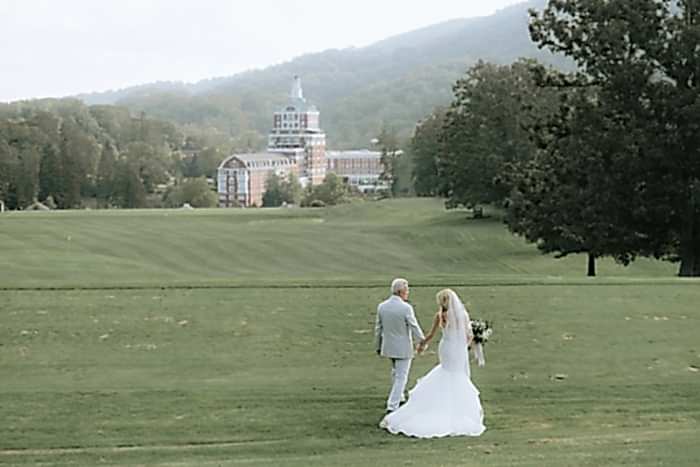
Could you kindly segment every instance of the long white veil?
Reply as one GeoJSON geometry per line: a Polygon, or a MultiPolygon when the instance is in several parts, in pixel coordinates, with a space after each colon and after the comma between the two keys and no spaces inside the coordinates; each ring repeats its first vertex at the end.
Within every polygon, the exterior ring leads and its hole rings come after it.
{"type": "Polygon", "coordinates": [[[467,337],[470,333],[470,319],[467,310],[455,292],[451,290],[449,292],[449,304],[447,314],[447,324],[444,330],[445,334],[451,337],[460,337],[466,345],[467,337]]]}
{"type": "MultiPolygon", "coordinates": [[[[473,335],[471,327],[471,321],[467,310],[455,292],[450,290],[449,294],[450,300],[448,311],[448,323],[445,332],[462,340],[465,344],[473,339],[473,335]],[[450,323],[455,323],[452,327],[450,323]]],[[[482,343],[476,343],[472,342],[472,348],[474,357],[479,367],[485,366],[485,357],[482,343]]]]}

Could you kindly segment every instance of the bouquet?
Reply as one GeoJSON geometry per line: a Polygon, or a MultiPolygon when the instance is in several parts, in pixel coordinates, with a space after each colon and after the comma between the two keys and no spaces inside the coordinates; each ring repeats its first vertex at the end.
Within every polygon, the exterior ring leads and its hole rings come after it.
{"type": "Polygon", "coordinates": [[[479,367],[485,366],[485,358],[483,346],[489,339],[493,333],[493,330],[490,322],[481,320],[473,320],[470,322],[473,336],[472,344],[473,343],[473,348],[474,356],[479,367]]]}

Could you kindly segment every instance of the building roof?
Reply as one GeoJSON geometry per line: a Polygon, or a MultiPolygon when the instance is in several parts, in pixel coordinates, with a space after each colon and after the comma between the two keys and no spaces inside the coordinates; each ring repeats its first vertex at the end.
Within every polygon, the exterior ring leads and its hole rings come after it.
{"type": "Polygon", "coordinates": [[[302,87],[301,82],[301,78],[297,75],[295,75],[293,81],[292,88],[290,92],[290,99],[295,99],[304,100],[302,87]]]}
{"type": "Polygon", "coordinates": [[[294,156],[300,154],[302,154],[306,152],[305,148],[295,147],[288,147],[290,148],[282,147],[278,148],[270,147],[266,150],[270,153],[281,154],[288,156],[294,156]]]}
{"type": "Polygon", "coordinates": [[[248,166],[252,163],[259,162],[281,162],[285,164],[293,164],[289,157],[287,157],[281,153],[269,152],[259,152],[261,153],[256,153],[234,154],[223,160],[219,166],[219,169],[230,168],[241,168],[241,165],[248,166]]]}
{"type": "Polygon", "coordinates": [[[294,112],[303,113],[319,113],[319,112],[316,106],[312,104],[308,104],[305,100],[300,100],[290,100],[283,108],[279,109],[276,113],[294,112]]]}
{"type": "Polygon", "coordinates": [[[360,150],[332,151],[327,151],[327,159],[378,159],[381,157],[381,152],[377,151],[371,151],[367,149],[362,149],[360,150]]]}
{"type": "MultiPolygon", "coordinates": [[[[356,150],[332,151],[327,151],[326,155],[328,159],[377,159],[381,158],[382,152],[365,149],[354,149],[356,150]]],[[[403,151],[401,150],[396,151],[396,155],[402,155],[403,151]]]]}
{"type": "Polygon", "coordinates": [[[233,156],[244,162],[265,161],[287,161],[288,158],[276,152],[261,152],[259,153],[233,154],[235,155],[233,156]]]}
{"type": "Polygon", "coordinates": [[[309,113],[318,112],[317,108],[313,105],[308,104],[303,95],[303,90],[300,77],[295,75],[293,80],[291,89],[288,98],[288,102],[283,109],[280,110],[276,113],[291,112],[309,113]]]}

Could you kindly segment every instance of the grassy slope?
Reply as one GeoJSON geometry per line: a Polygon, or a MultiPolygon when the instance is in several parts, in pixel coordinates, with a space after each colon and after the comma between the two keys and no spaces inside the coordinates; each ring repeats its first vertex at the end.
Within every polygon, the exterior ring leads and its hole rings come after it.
{"type": "MultiPolygon", "coordinates": [[[[451,282],[514,280],[529,281],[551,277],[582,278],[585,265],[585,258],[574,257],[558,261],[540,255],[534,248],[508,233],[497,220],[469,221],[463,212],[445,212],[437,200],[400,200],[380,203],[351,205],[329,210],[245,210],[161,211],[10,213],[0,216],[0,287],[159,285],[214,285],[274,283],[318,285],[325,282],[381,284],[391,275],[404,274],[414,281],[451,282]]],[[[673,277],[675,266],[664,263],[641,261],[628,270],[603,260],[600,275],[623,277],[673,277]]]]}
{"type": "MultiPolygon", "coordinates": [[[[498,223],[465,221],[462,213],[443,213],[432,200],[408,200],[319,211],[230,211],[12,214],[0,217],[0,285],[0,395],[0,464],[19,465],[422,465],[529,466],[697,466],[700,419],[698,326],[700,290],[696,282],[672,279],[673,266],[645,261],[625,270],[607,262],[601,266],[608,279],[582,279],[584,258],[553,261],[506,234],[498,223]],[[389,435],[376,429],[388,388],[388,365],[371,354],[371,330],[375,304],[385,296],[386,282],[396,272],[433,285],[414,288],[412,298],[422,324],[428,325],[438,283],[465,282],[476,286],[457,288],[477,316],[495,320],[497,333],[488,350],[488,367],[474,370],[474,380],[482,392],[488,430],[482,438],[417,441],[389,435]],[[7,289],[14,286],[35,287],[47,284],[100,286],[201,284],[372,285],[359,288],[242,288],[39,291],[7,289]]],[[[434,353],[416,360],[410,385],[436,362],[434,353]]]]}

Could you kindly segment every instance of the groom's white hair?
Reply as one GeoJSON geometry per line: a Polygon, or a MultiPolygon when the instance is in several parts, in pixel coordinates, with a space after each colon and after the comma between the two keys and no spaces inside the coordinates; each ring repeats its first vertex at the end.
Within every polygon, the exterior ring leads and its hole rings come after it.
{"type": "Polygon", "coordinates": [[[400,278],[397,278],[392,281],[391,287],[391,291],[393,295],[397,295],[399,292],[408,288],[408,281],[404,279],[400,278]]]}

